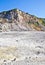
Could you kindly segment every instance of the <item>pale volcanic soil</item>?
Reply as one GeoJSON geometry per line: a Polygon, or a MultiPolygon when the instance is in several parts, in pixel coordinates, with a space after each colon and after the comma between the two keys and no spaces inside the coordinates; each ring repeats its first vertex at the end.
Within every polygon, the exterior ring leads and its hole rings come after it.
{"type": "Polygon", "coordinates": [[[13,32],[0,32],[0,65],[45,65],[45,32],[40,32],[42,31],[38,32],[40,31],[24,31],[20,32],[22,31],[18,32],[20,31],[17,31],[13,32]]]}

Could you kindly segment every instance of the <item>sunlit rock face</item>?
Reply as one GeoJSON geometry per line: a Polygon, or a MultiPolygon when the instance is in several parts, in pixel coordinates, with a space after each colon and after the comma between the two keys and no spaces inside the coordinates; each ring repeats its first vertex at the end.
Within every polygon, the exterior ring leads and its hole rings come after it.
{"type": "Polygon", "coordinates": [[[17,31],[15,30],[20,31],[28,31],[32,30],[45,31],[45,19],[36,17],[37,16],[31,15],[22,11],[18,9],[11,9],[13,10],[5,11],[0,13],[0,31],[17,31]],[[6,24],[5,25],[5,23],[6,23],[6,24]],[[7,26],[7,27],[6,28],[6,26],[7,26]]]}

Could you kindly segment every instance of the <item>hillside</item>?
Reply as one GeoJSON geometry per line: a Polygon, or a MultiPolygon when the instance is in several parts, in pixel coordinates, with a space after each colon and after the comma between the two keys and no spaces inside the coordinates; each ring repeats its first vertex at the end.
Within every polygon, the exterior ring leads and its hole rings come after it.
{"type": "Polygon", "coordinates": [[[5,11],[0,13],[0,32],[5,31],[3,32],[8,31],[34,31],[32,30],[39,31],[45,31],[45,18],[39,18],[35,16],[24,12],[18,9],[11,9],[13,10],[5,11]]]}

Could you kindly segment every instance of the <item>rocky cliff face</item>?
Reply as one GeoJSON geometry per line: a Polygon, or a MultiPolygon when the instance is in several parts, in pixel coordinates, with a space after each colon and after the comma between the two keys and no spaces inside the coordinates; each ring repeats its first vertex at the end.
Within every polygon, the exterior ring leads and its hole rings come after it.
{"type": "Polygon", "coordinates": [[[36,16],[31,15],[20,10],[16,9],[11,9],[13,10],[5,11],[0,13],[0,31],[5,31],[3,32],[8,31],[31,31],[36,30],[41,31],[45,31],[45,19],[36,17],[36,16]]]}

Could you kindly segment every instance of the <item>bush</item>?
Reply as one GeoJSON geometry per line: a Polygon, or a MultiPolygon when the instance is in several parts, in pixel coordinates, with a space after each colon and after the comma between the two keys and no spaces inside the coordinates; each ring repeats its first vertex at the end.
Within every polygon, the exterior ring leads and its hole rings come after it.
{"type": "Polygon", "coordinates": [[[39,26],[39,23],[37,22],[34,23],[35,26],[39,26]]]}
{"type": "Polygon", "coordinates": [[[45,21],[44,21],[42,23],[45,27],[45,21]]]}

